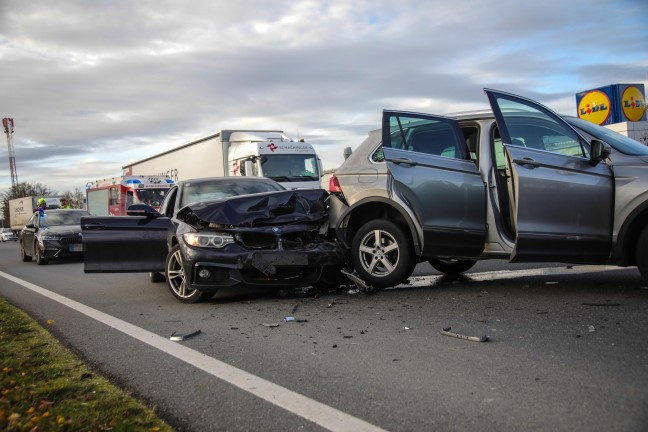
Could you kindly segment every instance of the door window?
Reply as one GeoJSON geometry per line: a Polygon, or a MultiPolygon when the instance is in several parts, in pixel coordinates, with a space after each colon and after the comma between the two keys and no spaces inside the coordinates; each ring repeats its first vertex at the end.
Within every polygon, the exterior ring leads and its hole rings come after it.
{"type": "Polygon", "coordinates": [[[558,119],[556,115],[540,106],[536,105],[531,106],[523,100],[517,100],[504,94],[494,93],[490,95],[494,98],[499,108],[499,112],[503,118],[499,119],[506,125],[506,130],[501,132],[505,144],[545,151],[557,154],[587,158],[589,154],[587,144],[577,133],[564,122],[558,119]]]}
{"type": "Polygon", "coordinates": [[[432,119],[417,115],[408,113],[406,114],[392,114],[388,116],[387,124],[388,132],[384,138],[383,143],[384,147],[428,154],[447,158],[466,159],[465,140],[455,120],[438,117],[432,119]]]}

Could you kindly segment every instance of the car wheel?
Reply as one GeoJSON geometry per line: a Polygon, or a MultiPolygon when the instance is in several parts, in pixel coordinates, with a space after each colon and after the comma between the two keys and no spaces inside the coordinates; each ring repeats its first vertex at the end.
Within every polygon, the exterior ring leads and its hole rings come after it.
{"type": "Polygon", "coordinates": [[[150,282],[155,283],[164,282],[166,279],[164,275],[164,274],[157,272],[149,272],[149,276],[150,282]]]}
{"type": "Polygon", "coordinates": [[[635,253],[636,261],[637,266],[641,275],[644,280],[648,282],[648,226],[643,229],[643,230],[638,239],[635,253]]]}
{"type": "Polygon", "coordinates": [[[184,303],[196,303],[211,298],[214,293],[206,293],[199,290],[193,290],[188,287],[179,246],[177,245],[170,250],[166,260],[165,269],[165,274],[168,287],[175,298],[184,303]]]}
{"type": "Polygon", "coordinates": [[[355,270],[364,281],[376,288],[383,288],[397,285],[409,277],[413,269],[413,256],[412,247],[407,237],[399,226],[388,220],[378,219],[367,223],[361,227],[354,237],[352,244],[352,260],[355,270]]]}
{"type": "Polygon", "coordinates": [[[20,252],[21,258],[23,262],[31,262],[32,260],[32,256],[28,255],[27,254],[23,243],[21,240],[20,245],[20,252]]]}
{"type": "Polygon", "coordinates": [[[476,260],[465,260],[447,259],[435,258],[433,259],[429,259],[428,261],[432,267],[438,271],[447,275],[455,276],[460,274],[470,269],[476,264],[476,260]]]}
{"type": "Polygon", "coordinates": [[[37,265],[45,265],[49,262],[45,259],[43,253],[38,246],[38,244],[34,244],[34,249],[35,257],[37,265]]]}

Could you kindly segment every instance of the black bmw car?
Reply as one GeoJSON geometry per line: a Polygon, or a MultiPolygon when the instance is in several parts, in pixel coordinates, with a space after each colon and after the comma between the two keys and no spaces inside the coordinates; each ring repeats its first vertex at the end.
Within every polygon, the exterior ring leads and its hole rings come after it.
{"type": "Polygon", "coordinates": [[[82,210],[57,209],[34,213],[20,232],[20,250],[22,261],[28,262],[35,258],[37,265],[47,264],[49,260],[64,258],[83,257],[83,251],[80,222],[82,217],[89,216],[89,212],[82,210]]]}
{"type": "Polygon", "coordinates": [[[271,179],[254,177],[220,177],[177,182],[169,191],[158,212],[143,203],[129,207],[128,216],[88,217],[82,219],[84,251],[84,272],[89,273],[120,272],[149,272],[152,282],[165,280],[171,292],[180,302],[193,303],[210,298],[219,288],[239,285],[281,288],[309,286],[325,280],[335,279],[344,262],[344,255],[336,242],[328,239],[327,191],[322,189],[308,190],[287,190],[271,179]]]}

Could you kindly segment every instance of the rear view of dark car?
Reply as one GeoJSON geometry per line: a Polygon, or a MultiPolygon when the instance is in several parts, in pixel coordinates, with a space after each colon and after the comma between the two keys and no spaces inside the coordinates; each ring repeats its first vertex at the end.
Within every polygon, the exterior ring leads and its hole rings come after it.
{"type": "Polygon", "coordinates": [[[147,207],[131,208],[127,217],[90,217],[83,220],[85,252],[85,272],[150,272],[152,281],[161,281],[163,274],[172,293],[181,302],[192,303],[210,298],[219,288],[241,285],[266,287],[275,289],[313,285],[322,279],[322,275],[328,270],[342,267],[343,255],[336,243],[327,239],[328,225],[327,192],[321,189],[311,190],[286,190],[271,179],[246,177],[224,177],[182,181],[172,187],[158,213],[147,207]]]}
{"type": "Polygon", "coordinates": [[[35,258],[37,265],[43,265],[54,259],[71,258],[83,258],[83,249],[80,222],[82,217],[90,215],[85,210],[47,210],[43,212],[35,212],[20,232],[20,250],[22,261],[28,262],[35,258]]]}

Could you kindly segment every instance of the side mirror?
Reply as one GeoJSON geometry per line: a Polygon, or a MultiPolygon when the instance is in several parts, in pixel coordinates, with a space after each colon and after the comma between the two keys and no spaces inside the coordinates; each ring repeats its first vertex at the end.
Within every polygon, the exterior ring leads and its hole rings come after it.
{"type": "Polygon", "coordinates": [[[345,161],[352,153],[352,151],[351,147],[346,147],[343,151],[343,157],[345,161]]]}
{"type": "Polygon", "coordinates": [[[146,204],[139,203],[130,205],[127,209],[127,216],[143,216],[151,218],[158,217],[162,215],[152,207],[146,204]]]}
{"type": "Polygon", "coordinates": [[[591,165],[595,165],[604,160],[608,158],[611,153],[611,147],[606,143],[597,139],[593,139],[590,143],[590,161],[591,165]]]}

